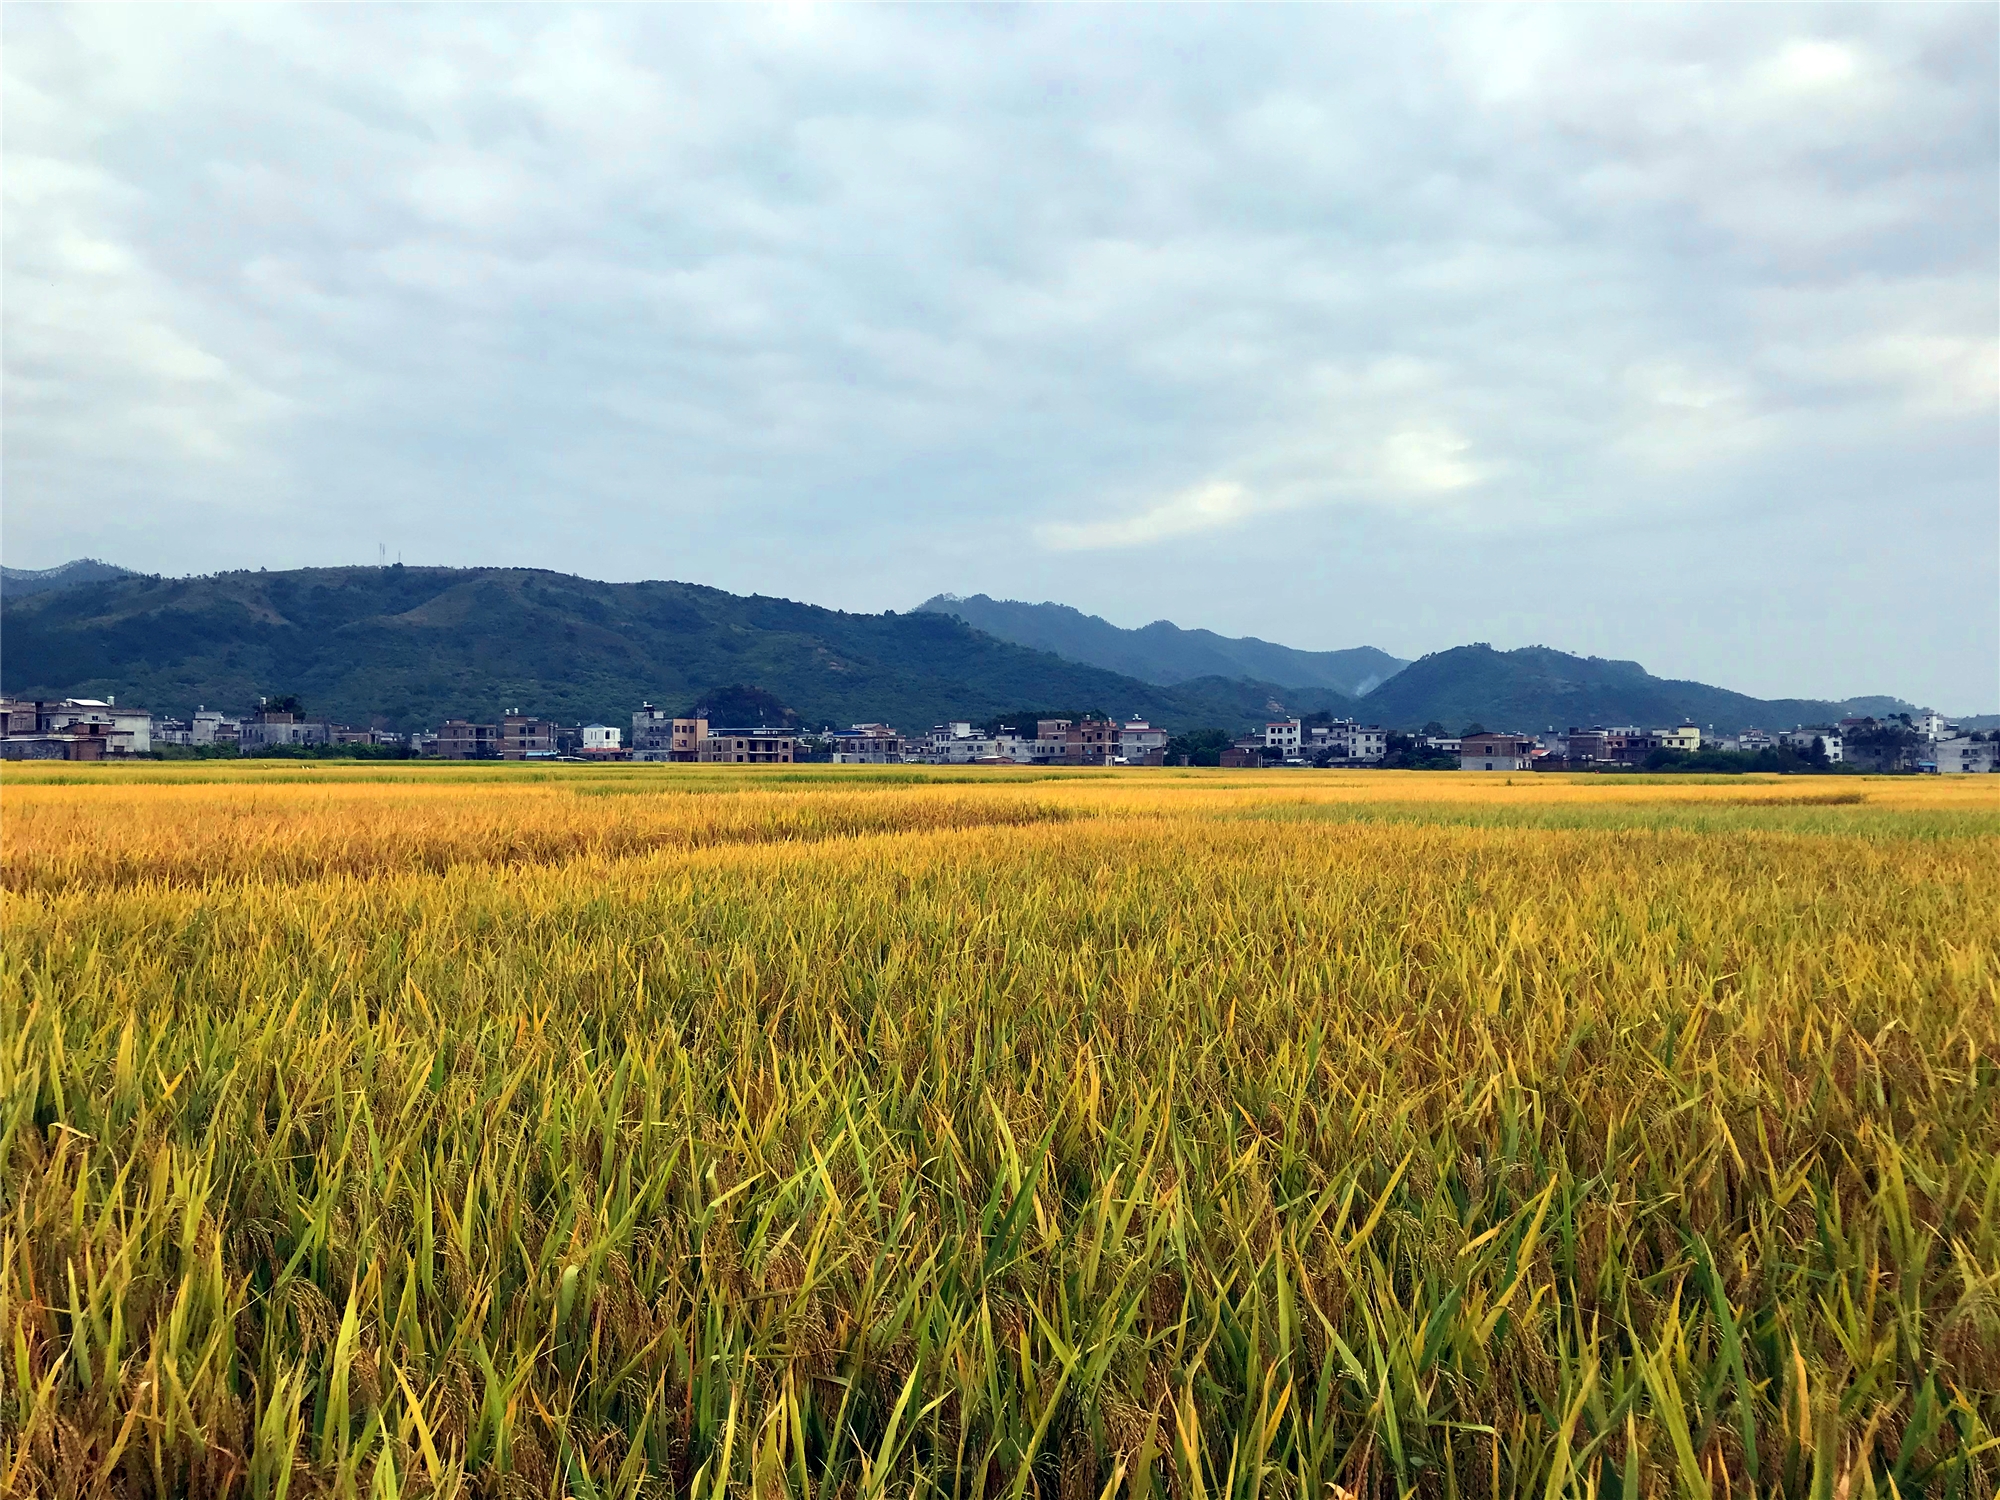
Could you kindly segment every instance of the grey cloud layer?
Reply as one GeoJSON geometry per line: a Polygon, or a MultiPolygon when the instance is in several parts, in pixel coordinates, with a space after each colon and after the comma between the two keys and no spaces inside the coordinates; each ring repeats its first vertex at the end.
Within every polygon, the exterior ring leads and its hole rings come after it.
{"type": "Polygon", "coordinates": [[[673,575],[871,609],[946,588],[1065,599],[1134,624],[1159,615],[1311,645],[1547,641],[1766,692],[1897,690],[1968,708],[1997,701],[1995,472],[2000,439],[1995,13],[1989,8],[802,10],[33,10],[5,12],[5,550],[27,566],[88,550],[161,570],[365,559],[382,538],[414,560],[542,563],[605,576],[673,575]],[[1983,597],[1970,629],[1927,627],[1910,599],[1983,597]]]}

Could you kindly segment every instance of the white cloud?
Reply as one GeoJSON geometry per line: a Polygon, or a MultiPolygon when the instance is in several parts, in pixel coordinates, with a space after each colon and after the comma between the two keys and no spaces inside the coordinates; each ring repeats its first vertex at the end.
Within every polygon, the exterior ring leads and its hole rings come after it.
{"type": "MultiPolygon", "coordinates": [[[[1953,533],[1935,567],[1992,554],[2000,217],[1996,196],[1996,18],[1990,8],[1372,9],[114,9],[7,7],[4,26],[4,547],[26,565],[93,550],[161,570],[350,558],[354,535],[402,537],[406,554],[682,576],[875,608],[953,586],[1111,602],[1099,553],[1146,549],[1145,615],[1276,633],[1323,615],[1313,567],[1365,574],[1356,537],[1415,572],[1457,537],[1533,536],[1551,558],[1632,524],[1664,528],[1647,555],[1706,556],[1718,515],[1749,513],[1875,543],[1865,508],[1835,523],[1825,497],[1862,474],[1896,474],[1899,499],[1953,533]]],[[[1804,561],[1771,554],[1762,588],[1809,611],[1828,595],[1804,561]]],[[[1947,644],[1940,673],[1991,678],[1992,641],[1947,644]]],[[[1575,644],[1576,615],[1556,608],[1541,634],[1575,644]]]]}
{"type": "Polygon", "coordinates": [[[1229,528],[1245,520],[1254,510],[1252,495],[1240,484],[1219,480],[1190,488],[1158,504],[1132,515],[1085,521],[1044,522],[1036,528],[1036,536],[1043,546],[1060,551],[1076,551],[1132,548],[1229,528]]]}
{"type": "Polygon", "coordinates": [[[1777,86],[1790,89],[1819,89],[1848,82],[1856,76],[1859,66],[1854,48],[1839,42],[1814,38],[1802,38],[1788,41],[1775,58],[1761,71],[1777,86]]]}
{"type": "Polygon", "coordinates": [[[1479,482],[1481,470],[1465,457],[1471,444],[1446,428],[1406,428],[1391,434],[1383,444],[1381,471],[1383,479],[1396,490],[1421,496],[1442,494],[1464,489],[1479,482]]]}

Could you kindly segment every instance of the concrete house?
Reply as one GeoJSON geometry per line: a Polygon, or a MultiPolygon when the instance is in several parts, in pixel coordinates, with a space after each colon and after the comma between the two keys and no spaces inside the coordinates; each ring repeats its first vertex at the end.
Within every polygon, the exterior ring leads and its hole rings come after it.
{"type": "Polygon", "coordinates": [[[793,764],[797,758],[798,731],[785,727],[756,726],[758,727],[714,728],[699,742],[698,758],[704,763],[749,764],[793,764]]]}
{"type": "Polygon", "coordinates": [[[1969,735],[1938,740],[1932,747],[1932,760],[1937,774],[1989,774],[2000,772],[2000,742],[1974,740],[1969,735]]]}
{"type": "Polygon", "coordinates": [[[1535,742],[1531,736],[1503,733],[1483,733],[1462,738],[1459,749],[1460,769],[1470,771],[1525,771],[1532,770],[1535,742]]]}

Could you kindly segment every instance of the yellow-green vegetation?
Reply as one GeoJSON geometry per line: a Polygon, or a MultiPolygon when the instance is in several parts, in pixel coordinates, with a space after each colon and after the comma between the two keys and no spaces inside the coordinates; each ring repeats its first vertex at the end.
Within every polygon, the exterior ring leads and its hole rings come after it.
{"type": "Polygon", "coordinates": [[[1337,1495],[1992,1495],[2000,1455],[2000,780],[1578,780],[1398,774],[1150,772],[1061,775],[206,766],[12,771],[0,793],[0,1340],[0,1493],[902,1497],[978,1500],[1324,1500],[1337,1495]]]}

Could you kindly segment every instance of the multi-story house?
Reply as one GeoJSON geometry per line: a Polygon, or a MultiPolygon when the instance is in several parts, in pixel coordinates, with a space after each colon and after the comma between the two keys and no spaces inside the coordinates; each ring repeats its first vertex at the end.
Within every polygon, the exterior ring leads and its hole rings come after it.
{"type": "Polygon", "coordinates": [[[1572,761],[1589,763],[1606,760],[1607,736],[1601,727],[1584,728],[1571,726],[1564,738],[1565,758],[1572,761]]]}
{"type": "Polygon", "coordinates": [[[953,721],[934,726],[924,746],[923,759],[934,764],[1006,763],[1028,762],[1034,758],[1032,744],[1010,726],[1001,726],[992,734],[985,733],[966,721],[953,721]]]}
{"type": "Polygon", "coordinates": [[[1156,728],[1144,719],[1134,718],[1125,722],[1119,729],[1117,757],[1128,765],[1164,766],[1166,744],[1169,737],[1164,729],[1156,728]]]}
{"type": "Polygon", "coordinates": [[[1689,754],[1697,753],[1701,749],[1702,735],[1699,726],[1684,722],[1672,729],[1657,729],[1652,732],[1652,737],[1659,747],[1689,754]]]}
{"type": "Polygon", "coordinates": [[[1375,725],[1362,726],[1348,719],[1323,725],[1313,725],[1302,748],[1316,759],[1324,755],[1335,760],[1360,763],[1378,761],[1386,755],[1387,730],[1375,725]]]}
{"type": "Polygon", "coordinates": [[[675,716],[646,702],[632,717],[631,759],[640,761],[692,763],[702,759],[701,746],[710,733],[708,719],[699,717],[675,716]]]}
{"type": "Polygon", "coordinates": [[[109,701],[69,699],[61,700],[0,700],[0,760],[98,760],[136,755],[135,743],[143,743],[150,751],[152,722],[149,713],[142,727],[133,723],[140,715],[132,710],[115,713],[109,701]]]}
{"type": "Polygon", "coordinates": [[[1978,740],[1967,735],[1938,740],[1932,747],[1931,764],[1937,774],[1971,774],[2000,772],[2000,743],[1990,740],[1978,740]]]}
{"type": "Polygon", "coordinates": [[[1058,765],[1064,762],[1068,746],[1068,733],[1073,721],[1061,718],[1037,720],[1035,739],[1026,742],[1029,762],[1039,765],[1058,765]]]}
{"type": "Polygon", "coordinates": [[[1659,741],[1652,732],[1639,726],[1613,726],[1602,729],[1603,750],[1598,759],[1624,765],[1634,765],[1643,762],[1650,753],[1659,747],[1659,741]]]}
{"type": "Polygon", "coordinates": [[[78,726],[99,726],[106,755],[148,755],[152,748],[154,719],[148,710],[116,707],[115,697],[103,700],[71,698],[56,700],[13,700],[7,716],[11,726],[17,718],[32,720],[32,729],[10,729],[9,733],[63,734],[78,726]]]}
{"type": "Polygon", "coordinates": [[[1300,720],[1295,718],[1282,721],[1272,721],[1265,724],[1264,743],[1266,748],[1279,751],[1284,759],[1291,760],[1299,757],[1302,741],[1302,726],[1300,720]]]}
{"type": "Polygon", "coordinates": [[[596,759],[623,759],[626,753],[622,741],[622,730],[616,727],[599,724],[581,726],[578,749],[582,755],[596,759]]]}
{"type": "Polygon", "coordinates": [[[904,739],[890,726],[880,723],[855,724],[845,730],[833,731],[823,737],[831,753],[832,762],[838,764],[886,764],[902,761],[904,754],[904,739]]]}
{"type": "Polygon", "coordinates": [[[1114,720],[1085,719],[1069,724],[1064,733],[1064,751],[1062,759],[1064,764],[1104,766],[1113,762],[1119,753],[1120,724],[1114,720]]]}
{"type": "Polygon", "coordinates": [[[1531,736],[1502,733],[1483,733],[1463,737],[1459,747],[1460,769],[1472,771],[1524,771],[1532,769],[1535,741],[1531,736]]]}
{"type": "Polygon", "coordinates": [[[635,761],[666,761],[671,759],[674,746],[674,715],[647,702],[632,715],[631,754],[635,761]]]}
{"type": "Polygon", "coordinates": [[[190,721],[191,744],[198,746],[228,745],[240,743],[240,719],[198,706],[198,710],[190,721]]]}
{"type": "Polygon", "coordinates": [[[555,726],[553,722],[531,716],[510,712],[503,715],[498,727],[497,752],[499,758],[510,760],[547,759],[556,757],[555,726]]]}
{"type": "Polygon", "coordinates": [[[268,748],[325,746],[332,742],[332,726],[324,720],[310,720],[294,712],[260,709],[239,725],[238,738],[240,749],[247,754],[268,748]]]}
{"type": "Polygon", "coordinates": [[[692,763],[699,760],[702,741],[710,735],[709,721],[704,717],[675,717],[671,722],[668,744],[668,759],[673,762],[692,763]]]}
{"type": "Polygon", "coordinates": [[[738,728],[713,728],[699,743],[698,758],[705,763],[763,764],[793,764],[796,760],[798,731],[787,727],[758,726],[738,728]]]}
{"type": "Polygon", "coordinates": [[[435,736],[433,751],[440,758],[457,760],[498,758],[499,732],[497,725],[475,723],[460,719],[448,719],[440,727],[435,736]]]}

